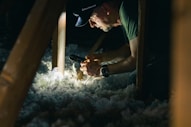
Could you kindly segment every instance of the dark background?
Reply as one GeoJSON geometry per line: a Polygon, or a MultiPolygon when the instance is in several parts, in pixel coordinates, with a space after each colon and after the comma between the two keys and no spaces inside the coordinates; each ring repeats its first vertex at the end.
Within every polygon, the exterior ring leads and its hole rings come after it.
{"type": "MultiPolygon", "coordinates": [[[[26,0],[28,1],[22,0],[16,0],[9,10],[6,13],[0,14],[0,20],[1,26],[0,28],[1,32],[0,34],[1,38],[5,38],[8,39],[0,42],[1,43],[7,48],[12,48],[16,39],[19,34],[32,7],[35,1],[36,0],[26,0]]],[[[72,10],[74,9],[74,4],[68,1],[67,6],[67,44],[70,43],[74,43],[86,46],[92,46],[94,43],[99,37],[103,32],[101,30],[97,29],[92,29],[87,25],[81,28],[77,28],[74,26],[77,19],[76,18],[73,14],[72,10]]],[[[116,39],[120,44],[122,40],[123,42],[123,35],[120,33],[122,32],[120,28],[116,28],[114,29],[107,34],[110,36],[106,37],[106,38],[104,42],[110,41],[110,44],[108,46],[114,47],[111,43],[113,43],[116,39]]],[[[0,5],[1,3],[3,1],[0,1],[0,5]]]]}

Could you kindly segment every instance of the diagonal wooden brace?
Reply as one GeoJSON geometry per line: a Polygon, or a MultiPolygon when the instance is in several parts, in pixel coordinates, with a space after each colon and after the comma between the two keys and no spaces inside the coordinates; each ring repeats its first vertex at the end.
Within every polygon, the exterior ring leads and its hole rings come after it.
{"type": "Polygon", "coordinates": [[[58,21],[58,19],[62,11],[65,10],[66,0],[59,0],[55,1],[51,0],[37,0],[34,5],[31,11],[17,40],[10,54],[0,75],[0,121],[1,127],[13,127],[18,114],[30,86],[35,75],[39,65],[42,57],[50,41],[55,27],[58,21]]]}

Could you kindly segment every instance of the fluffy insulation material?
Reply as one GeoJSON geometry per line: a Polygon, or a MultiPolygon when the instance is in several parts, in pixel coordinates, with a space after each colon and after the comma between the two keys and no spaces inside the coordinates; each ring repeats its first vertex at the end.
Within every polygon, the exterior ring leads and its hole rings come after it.
{"type": "Polygon", "coordinates": [[[51,59],[51,50],[48,48],[42,59],[41,64],[36,74],[36,75],[24,102],[16,122],[16,126],[21,127],[167,127],[169,118],[168,117],[168,102],[162,102],[158,100],[155,100],[148,105],[146,105],[143,101],[134,99],[134,84],[128,84],[129,76],[130,78],[131,73],[126,73],[117,75],[113,75],[107,78],[97,78],[86,76],[84,76],[82,80],[77,80],[77,71],[79,64],[69,59],[69,54],[76,54],[80,56],[85,56],[87,52],[83,49],[74,44],[71,44],[66,47],[66,55],[65,72],[63,76],[57,71],[57,67],[52,70],[51,59]]]}

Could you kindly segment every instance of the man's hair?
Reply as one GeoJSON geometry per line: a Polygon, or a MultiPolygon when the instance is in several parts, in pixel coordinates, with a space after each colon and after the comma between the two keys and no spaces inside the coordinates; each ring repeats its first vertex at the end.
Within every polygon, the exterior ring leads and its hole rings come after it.
{"type": "Polygon", "coordinates": [[[92,14],[93,10],[104,2],[110,1],[112,0],[77,0],[78,2],[78,7],[73,11],[73,15],[77,17],[77,21],[75,25],[77,27],[82,27],[86,25],[87,24],[91,14],[92,14]]]}

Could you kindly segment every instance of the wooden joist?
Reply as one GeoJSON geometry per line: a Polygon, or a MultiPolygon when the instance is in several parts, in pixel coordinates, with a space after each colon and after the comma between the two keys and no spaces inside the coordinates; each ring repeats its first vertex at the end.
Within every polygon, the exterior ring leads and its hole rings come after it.
{"type": "Polygon", "coordinates": [[[52,47],[52,69],[54,69],[56,67],[61,74],[64,74],[65,66],[65,56],[66,40],[66,11],[64,11],[60,16],[58,21],[58,25],[57,25],[53,34],[52,47]]]}
{"type": "Polygon", "coordinates": [[[60,73],[63,74],[64,74],[65,64],[65,56],[66,40],[66,11],[63,11],[60,16],[58,20],[58,24],[57,25],[55,28],[53,35],[52,44],[52,69],[57,68],[60,73]]]}
{"type": "Polygon", "coordinates": [[[64,74],[65,64],[65,56],[66,40],[66,12],[63,12],[60,17],[59,19],[58,26],[58,38],[57,51],[58,49],[57,54],[57,63],[58,71],[62,73],[63,74],[64,74]]]}
{"type": "Polygon", "coordinates": [[[191,50],[191,35],[190,37],[191,29],[191,1],[189,0],[174,0],[172,3],[173,10],[172,11],[172,16],[173,14],[172,21],[172,45],[171,50],[172,48],[171,57],[171,70],[172,68],[171,77],[171,87],[172,85],[171,92],[171,105],[170,107],[172,116],[171,119],[171,127],[191,127],[191,119],[190,121],[191,115],[191,91],[190,93],[191,87],[191,56],[190,58],[191,50]]]}
{"type": "Polygon", "coordinates": [[[139,10],[138,9],[139,15],[139,23],[138,21],[139,31],[138,35],[139,39],[138,51],[137,62],[137,76],[136,85],[137,95],[138,97],[141,96],[142,92],[142,87],[144,75],[144,67],[146,55],[145,51],[146,45],[145,40],[146,40],[145,36],[146,30],[146,20],[147,16],[146,5],[147,0],[139,0],[138,8],[139,10]]]}
{"type": "Polygon", "coordinates": [[[26,95],[30,86],[35,75],[39,65],[42,57],[51,39],[54,30],[58,22],[58,19],[62,11],[65,10],[66,0],[55,0],[57,1],[49,0],[37,0],[34,5],[28,17],[20,34],[17,39],[15,44],[6,62],[0,75],[0,123],[1,127],[13,127],[15,121],[17,117],[26,95]]]}

